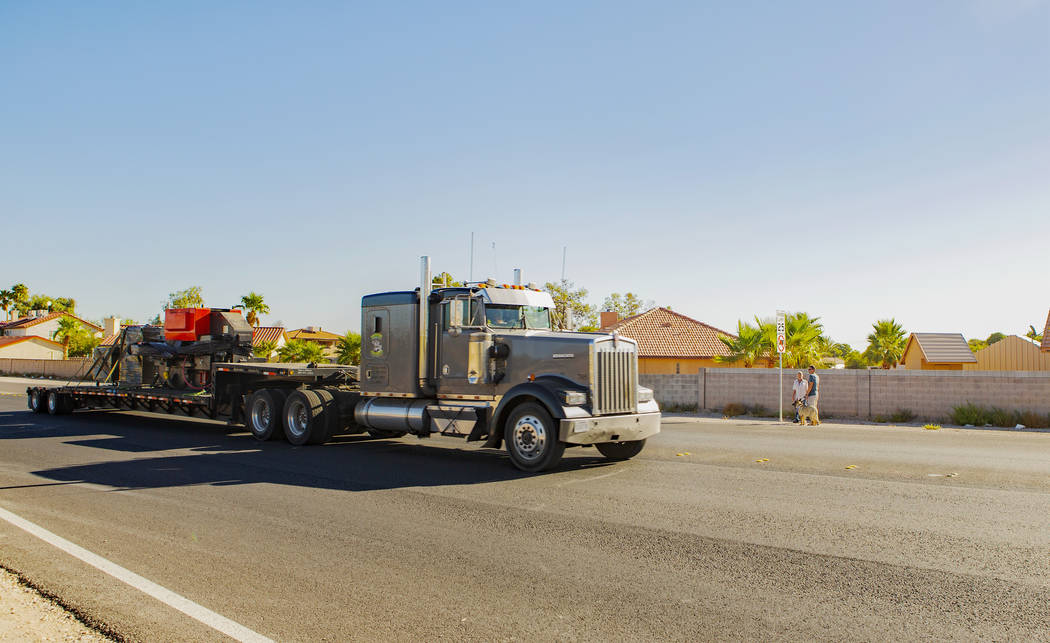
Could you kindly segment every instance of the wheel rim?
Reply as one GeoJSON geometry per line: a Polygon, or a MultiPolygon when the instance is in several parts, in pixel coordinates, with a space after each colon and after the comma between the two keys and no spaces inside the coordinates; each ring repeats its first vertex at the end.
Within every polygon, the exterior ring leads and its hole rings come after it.
{"type": "Polygon", "coordinates": [[[30,403],[32,408],[35,409],[39,408],[40,404],[40,399],[39,392],[33,391],[30,397],[30,403]]]}
{"type": "Polygon", "coordinates": [[[272,415],[272,410],[271,406],[267,400],[263,398],[258,398],[252,408],[252,419],[253,425],[260,433],[264,431],[270,426],[272,415]]]}
{"type": "Polygon", "coordinates": [[[47,403],[49,411],[53,412],[57,410],[57,396],[51,393],[48,397],[48,401],[47,403]]]}
{"type": "Polygon", "coordinates": [[[520,418],[515,425],[513,432],[513,441],[517,454],[524,460],[530,462],[537,460],[543,456],[548,439],[548,435],[543,422],[533,415],[527,415],[520,418]]]}
{"type": "Polygon", "coordinates": [[[296,400],[291,403],[287,417],[289,431],[296,436],[302,436],[306,432],[309,421],[309,415],[308,410],[303,402],[296,400]]]}

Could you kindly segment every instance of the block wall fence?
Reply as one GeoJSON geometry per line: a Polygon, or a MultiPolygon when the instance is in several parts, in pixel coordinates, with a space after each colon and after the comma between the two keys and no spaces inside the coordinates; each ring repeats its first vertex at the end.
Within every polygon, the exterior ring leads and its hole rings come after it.
{"type": "Polygon", "coordinates": [[[0,358],[0,375],[21,376],[41,376],[59,379],[78,379],[90,367],[90,361],[82,359],[60,360],[0,358]]]}
{"type": "MultiPolygon", "coordinates": [[[[1050,413],[1050,372],[1008,371],[826,370],[820,370],[820,410],[834,416],[869,419],[879,415],[886,416],[899,409],[911,410],[920,419],[943,419],[951,413],[953,407],[967,403],[1010,410],[1050,413]]],[[[775,411],[778,405],[778,369],[705,368],[694,374],[639,374],[640,384],[654,390],[656,399],[663,405],[685,406],[719,412],[728,403],[762,406],[775,411]]],[[[797,369],[785,369],[783,383],[785,409],[790,407],[792,383],[797,369]]]]}

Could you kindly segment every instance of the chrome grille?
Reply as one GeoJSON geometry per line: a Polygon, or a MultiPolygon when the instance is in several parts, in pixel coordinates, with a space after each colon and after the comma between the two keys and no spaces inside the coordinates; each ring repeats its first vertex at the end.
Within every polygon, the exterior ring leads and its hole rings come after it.
{"type": "Polygon", "coordinates": [[[633,344],[621,342],[615,347],[610,344],[600,344],[596,347],[595,360],[595,379],[593,383],[593,415],[601,415],[623,413],[634,413],[637,409],[637,359],[633,344]]]}

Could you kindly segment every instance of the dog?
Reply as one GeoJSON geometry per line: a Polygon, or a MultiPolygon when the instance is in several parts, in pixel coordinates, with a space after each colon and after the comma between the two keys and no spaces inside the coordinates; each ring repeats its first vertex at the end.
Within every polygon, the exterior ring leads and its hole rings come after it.
{"type": "Polygon", "coordinates": [[[807,419],[812,427],[813,426],[820,425],[819,415],[816,407],[808,405],[804,403],[800,403],[798,407],[798,412],[802,426],[807,426],[807,419]]]}

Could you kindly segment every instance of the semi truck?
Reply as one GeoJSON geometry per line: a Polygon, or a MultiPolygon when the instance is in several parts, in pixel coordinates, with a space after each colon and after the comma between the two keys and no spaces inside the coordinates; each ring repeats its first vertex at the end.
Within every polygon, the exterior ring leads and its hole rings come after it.
{"type": "Polygon", "coordinates": [[[617,334],[558,331],[552,328],[553,298],[531,284],[498,284],[490,280],[453,287],[433,287],[429,257],[421,257],[419,288],[365,295],[361,303],[361,365],[264,363],[251,357],[251,328],[236,309],[181,309],[166,311],[165,328],[135,327],[124,329],[118,342],[95,358],[86,383],[56,387],[27,387],[28,407],[36,413],[66,414],[79,409],[131,410],[210,418],[245,427],[260,441],[283,438],[293,445],[320,444],[341,433],[366,433],[378,438],[452,436],[490,448],[505,448],[514,467],[533,473],[556,467],[566,448],[593,446],[606,458],[625,461],[641,452],[647,439],[660,431],[661,413],[651,390],[639,385],[637,343],[617,334]]]}

